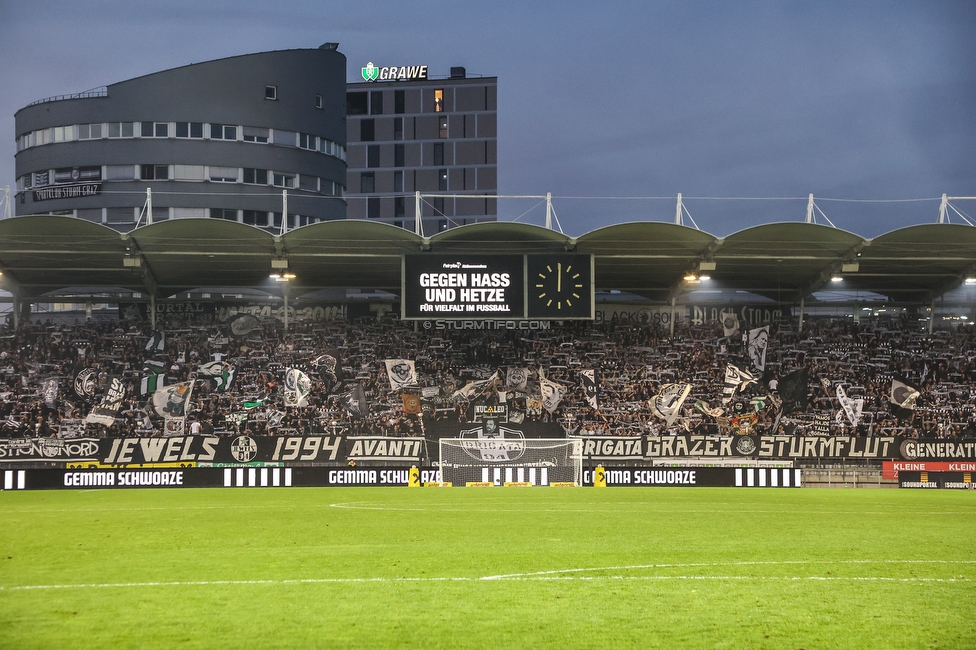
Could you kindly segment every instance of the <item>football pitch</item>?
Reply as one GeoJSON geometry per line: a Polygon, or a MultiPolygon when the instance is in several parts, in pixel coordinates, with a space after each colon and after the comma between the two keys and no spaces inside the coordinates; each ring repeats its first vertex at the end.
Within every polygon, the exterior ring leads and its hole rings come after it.
{"type": "Polygon", "coordinates": [[[533,648],[976,648],[976,493],[969,491],[676,488],[502,488],[480,489],[333,488],[240,489],[46,491],[0,493],[0,648],[292,647],[533,648]]]}

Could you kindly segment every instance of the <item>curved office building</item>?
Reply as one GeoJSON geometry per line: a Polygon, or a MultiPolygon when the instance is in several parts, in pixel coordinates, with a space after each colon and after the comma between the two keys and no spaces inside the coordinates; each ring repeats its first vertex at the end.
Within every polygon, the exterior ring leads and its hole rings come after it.
{"type": "Polygon", "coordinates": [[[35,102],[16,113],[17,214],[52,214],[71,215],[125,231],[147,221],[147,195],[151,193],[152,220],[197,217],[228,219],[278,231],[285,213],[287,229],[319,221],[345,218],[345,127],[346,60],[333,43],[314,49],[296,49],[243,55],[166,70],[76,95],[56,97],[35,102]]]}

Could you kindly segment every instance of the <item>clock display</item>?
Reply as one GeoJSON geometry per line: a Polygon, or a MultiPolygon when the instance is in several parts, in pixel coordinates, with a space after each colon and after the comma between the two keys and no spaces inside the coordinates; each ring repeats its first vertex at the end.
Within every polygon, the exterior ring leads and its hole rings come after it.
{"type": "Polygon", "coordinates": [[[587,255],[568,254],[562,255],[528,256],[527,288],[529,308],[529,317],[584,318],[592,318],[592,308],[591,257],[587,255]]]}

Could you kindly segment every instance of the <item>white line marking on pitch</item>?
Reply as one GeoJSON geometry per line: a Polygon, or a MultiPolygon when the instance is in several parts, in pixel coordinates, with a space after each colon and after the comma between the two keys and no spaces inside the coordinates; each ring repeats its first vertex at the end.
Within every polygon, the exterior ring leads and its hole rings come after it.
{"type": "Polygon", "coordinates": [[[484,576],[479,580],[495,580],[518,579],[541,576],[549,576],[573,573],[604,571],[619,571],[643,569],[707,567],[800,565],[817,564],[964,564],[976,564],[976,560],[960,560],[956,561],[942,560],[797,560],[793,561],[746,561],[715,563],[663,563],[655,564],[563,569],[535,572],[505,574],[490,576],[484,576]]]}
{"type": "Polygon", "coordinates": [[[976,564],[976,560],[876,560],[802,561],[748,561],[721,563],[676,563],[566,569],[528,573],[521,573],[476,577],[412,577],[332,578],[244,580],[180,581],[156,581],[146,582],[0,586],[0,591],[21,591],[55,589],[127,588],[148,587],[199,586],[278,585],[373,583],[514,581],[589,581],[612,580],[715,580],[792,581],[838,581],[968,583],[974,580],[965,577],[951,578],[917,577],[902,578],[886,576],[846,577],[840,576],[724,576],[706,575],[699,576],[677,575],[626,576],[622,575],[594,576],[572,575],[567,574],[598,571],[628,571],[637,569],[791,565],[822,564],[976,564]]]}

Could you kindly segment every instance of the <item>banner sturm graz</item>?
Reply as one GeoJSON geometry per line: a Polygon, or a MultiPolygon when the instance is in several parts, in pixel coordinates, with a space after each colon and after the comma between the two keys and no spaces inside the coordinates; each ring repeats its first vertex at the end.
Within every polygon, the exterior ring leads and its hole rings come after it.
{"type": "Polygon", "coordinates": [[[689,457],[717,458],[724,457],[744,457],[770,459],[815,459],[819,458],[872,459],[885,459],[900,458],[900,439],[893,436],[884,437],[820,436],[708,436],[678,435],[680,436],[648,437],[646,453],[648,458],[689,457]]]}

